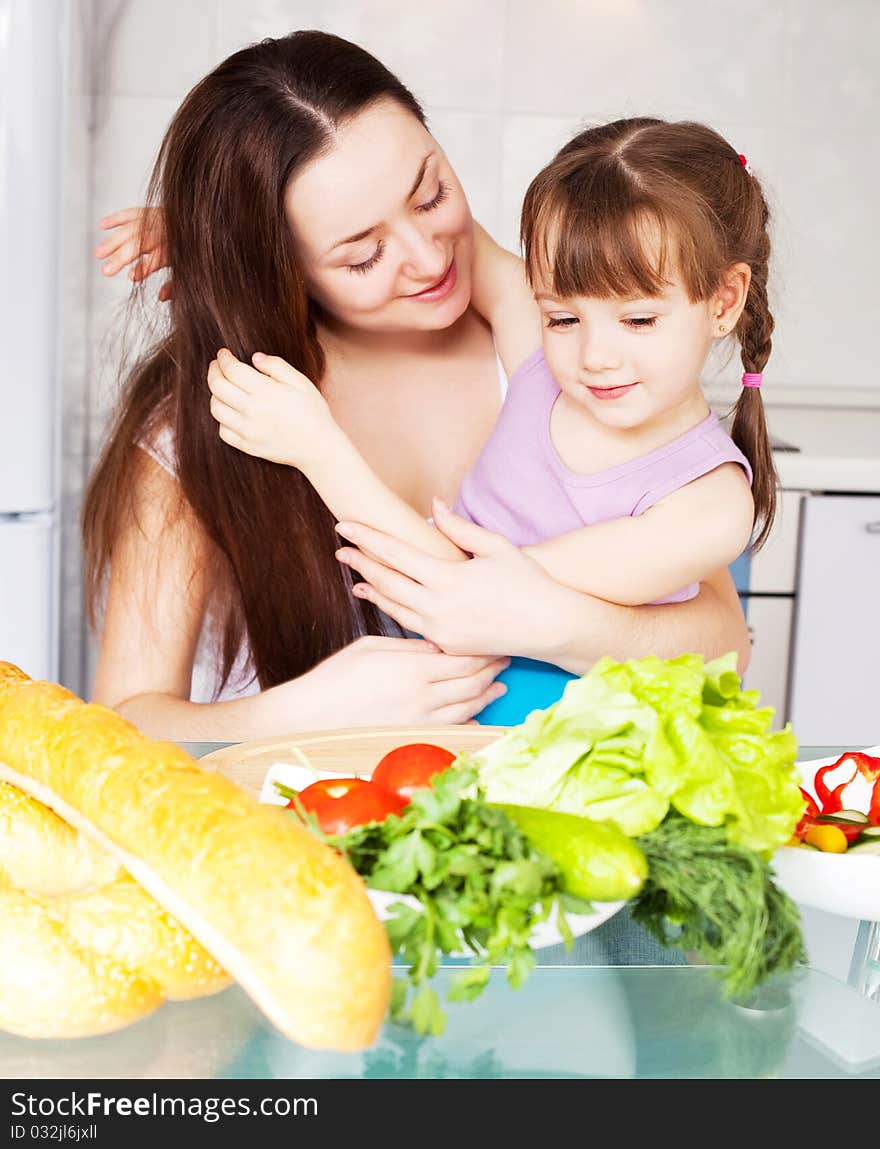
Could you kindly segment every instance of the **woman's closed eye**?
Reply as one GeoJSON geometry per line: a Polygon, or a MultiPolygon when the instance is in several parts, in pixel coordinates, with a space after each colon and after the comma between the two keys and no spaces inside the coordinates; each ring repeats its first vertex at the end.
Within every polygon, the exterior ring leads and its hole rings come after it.
{"type": "Polygon", "coordinates": [[[371,270],[381,259],[384,252],[384,241],[380,240],[373,255],[366,260],[360,263],[352,265],[348,265],[348,271],[360,274],[364,274],[371,270]]]}
{"type": "Polygon", "coordinates": [[[622,323],[634,330],[649,329],[655,326],[657,320],[657,316],[632,316],[624,319],[622,323]]]}
{"type": "Polygon", "coordinates": [[[424,213],[434,210],[442,204],[448,196],[449,192],[449,185],[443,181],[440,181],[436,195],[429,202],[416,206],[416,211],[424,213]]]}
{"type": "MultiPolygon", "coordinates": [[[[366,260],[356,264],[348,265],[348,271],[360,274],[364,274],[370,271],[381,259],[384,253],[385,247],[384,241],[380,240],[373,255],[366,260]]],[[[447,183],[440,181],[436,195],[428,202],[417,206],[415,210],[422,213],[433,211],[447,199],[450,189],[447,183]]]]}
{"type": "Polygon", "coordinates": [[[547,326],[550,328],[568,327],[578,323],[578,319],[573,316],[547,316],[547,326]]]}

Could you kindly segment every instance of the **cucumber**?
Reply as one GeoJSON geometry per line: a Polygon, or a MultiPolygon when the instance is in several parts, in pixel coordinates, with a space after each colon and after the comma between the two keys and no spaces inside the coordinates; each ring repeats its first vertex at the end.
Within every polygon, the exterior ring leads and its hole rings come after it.
{"type": "Polygon", "coordinates": [[[869,824],[862,830],[858,840],[860,844],[865,841],[873,841],[880,840],[880,825],[871,825],[869,824]]]}
{"type": "Polygon", "coordinates": [[[847,854],[854,855],[880,855],[880,840],[875,839],[853,845],[847,850],[847,854]]]}
{"type": "Polygon", "coordinates": [[[841,824],[850,826],[855,825],[868,825],[868,817],[860,812],[856,811],[845,810],[832,814],[820,814],[816,819],[817,822],[825,824],[841,824]]]}
{"type": "Polygon", "coordinates": [[[614,824],[595,821],[582,816],[519,805],[489,803],[512,820],[533,844],[556,862],[562,875],[565,889],[574,896],[593,901],[613,901],[629,899],[639,892],[647,878],[648,866],[643,851],[614,824]]]}

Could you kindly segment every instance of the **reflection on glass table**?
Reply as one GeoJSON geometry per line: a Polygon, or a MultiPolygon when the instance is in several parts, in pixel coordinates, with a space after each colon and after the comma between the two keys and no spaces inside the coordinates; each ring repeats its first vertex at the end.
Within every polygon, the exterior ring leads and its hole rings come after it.
{"type": "MultiPolygon", "coordinates": [[[[718,971],[707,967],[542,967],[535,969],[522,989],[511,990],[501,969],[495,969],[485,994],[478,1001],[451,1005],[445,1034],[421,1038],[408,1028],[387,1023],[372,1049],[356,1054],[319,1053],[296,1046],[275,1030],[237,986],[200,1001],[167,1005],[138,1024],[115,1034],[75,1041],[32,1041],[0,1034],[0,1078],[213,1078],[217,1079],[472,1078],[880,1078],[880,1007],[830,976],[809,969],[758,991],[746,1006],[724,1000],[718,971]]],[[[441,993],[454,970],[444,966],[436,977],[441,993]]]]}

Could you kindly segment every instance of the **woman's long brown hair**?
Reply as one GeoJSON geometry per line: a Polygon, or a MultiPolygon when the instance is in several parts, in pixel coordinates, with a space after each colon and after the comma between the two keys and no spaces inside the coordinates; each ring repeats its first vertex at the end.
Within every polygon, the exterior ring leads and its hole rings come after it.
{"type": "MultiPolygon", "coordinates": [[[[717,132],[699,123],[633,117],[583,131],[565,145],[529,185],[522,212],[521,233],[529,279],[546,278],[561,297],[581,296],[656,295],[667,285],[669,272],[678,271],[692,302],[710,299],[719,288],[725,270],[735,263],[747,263],[752,273],[744,310],[732,334],[738,338],[745,372],[761,373],[770,357],[774,321],[768,305],[769,211],[759,180],[745,170],[740,155],[717,132]],[[659,255],[646,241],[646,235],[660,234],[659,255]]],[[[766,540],[775,518],[778,481],[759,389],[743,388],[736,404],[731,436],[752,466],[755,525],[750,550],[758,550],[766,540]]]]}
{"type": "Polygon", "coordinates": [[[147,201],[162,203],[174,287],[167,336],[131,371],[87,491],[82,515],[90,618],[96,620],[115,545],[136,503],[135,488],[143,472],[135,446],[164,422],[172,431],[181,496],[193,510],[219,561],[212,563],[213,610],[222,636],[222,682],[226,683],[245,635],[249,641],[256,678],[263,689],[296,677],[361,634],[380,632],[375,608],[351,598],[348,577],[333,555],[338,543],[332,516],[300,471],[249,456],[223,443],[209,409],[208,364],[223,345],[246,362],[257,349],[282,356],[317,383],[323,378],[324,357],[316,335],[315,310],[305,291],[297,252],[283,212],[284,189],[295,172],[331,146],[337,127],[380,99],[393,99],[424,123],[423,111],[411,93],[375,58],[351,42],[309,30],[253,45],[226,59],[188,94],[167,130],[151,180],[147,201]]]}

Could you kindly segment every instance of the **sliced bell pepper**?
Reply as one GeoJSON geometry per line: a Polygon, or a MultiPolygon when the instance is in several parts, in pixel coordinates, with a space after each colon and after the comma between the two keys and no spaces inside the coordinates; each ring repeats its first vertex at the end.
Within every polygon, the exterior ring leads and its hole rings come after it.
{"type": "Polygon", "coordinates": [[[843,807],[843,792],[855,779],[859,772],[857,764],[850,777],[830,791],[824,781],[824,775],[838,768],[851,755],[842,755],[837,761],[820,769],[816,774],[814,782],[821,812],[826,814],[839,812],[843,807]]]}
{"type": "Polygon", "coordinates": [[[843,792],[860,773],[867,781],[873,781],[872,798],[867,815],[872,825],[880,825],[880,757],[875,757],[862,752],[846,752],[835,762],[817,771],[814,783],[821,813],[826,814],[838,813],[843,807],[843,792]],[[854,767],[853,775],[830,791],[824,781],[824,775],[845,763],[850,760],[854,767]]]}
{"type": "Polygon", "coordinates": [[[880,825],[880,757],[871,756],[863,752],[856,752],[845,756],[856,762],[859,773],[868,781],[873,781],[872,796],[868,814],[869,822],[873,825],[880,825]]]}
{"type": "Polygon", "coordinates": [[[807,791],[800,787],[800,791],[806,803],[806,809],[804,814],[794,829],[794,836],[801,839],[813,823],[820,813],[820,809],[812,797],[807,791]]]}

